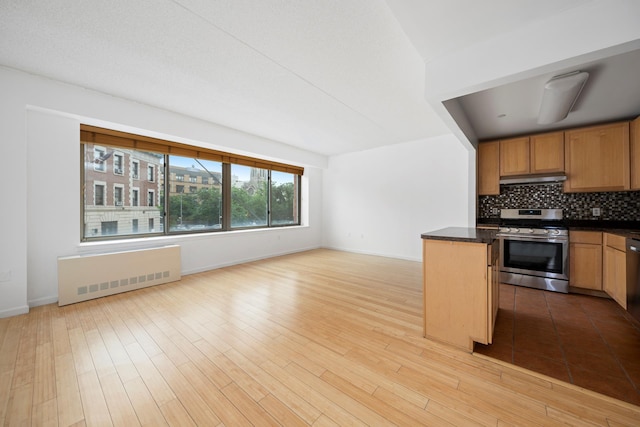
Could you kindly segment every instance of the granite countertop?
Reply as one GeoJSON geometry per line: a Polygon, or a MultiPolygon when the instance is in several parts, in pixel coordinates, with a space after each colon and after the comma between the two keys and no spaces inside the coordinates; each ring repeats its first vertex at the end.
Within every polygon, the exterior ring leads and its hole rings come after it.
{"type": "Polygon", "coordinates": [[[450,227],[421,234],[422,239],[435,240],[455,241],[490,244],[495,240],[497,230],[481,229],[477,228],[455,227],[450,227]]]}

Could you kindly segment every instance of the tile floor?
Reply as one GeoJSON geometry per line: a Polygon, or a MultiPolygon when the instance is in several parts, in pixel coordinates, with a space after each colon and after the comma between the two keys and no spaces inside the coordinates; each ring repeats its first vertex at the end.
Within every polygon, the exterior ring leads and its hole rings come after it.
{"type": "Polygon", "coordinates": [[[640,406],[640,326],[631,320],[627,313],[612,300],[588,296],[550,292],[502,284],[500,290],[500,305],[492,345],[487,346],[476,344],[476,352],[520,366],[640,406]]]}

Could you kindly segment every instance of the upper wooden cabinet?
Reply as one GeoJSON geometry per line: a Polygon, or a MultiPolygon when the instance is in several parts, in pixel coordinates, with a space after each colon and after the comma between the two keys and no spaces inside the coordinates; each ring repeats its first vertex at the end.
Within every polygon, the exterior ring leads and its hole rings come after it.
{"type": "Polygon", "coordinates": [[[640,190],[640,116],[630,123],[630,156],[631,168],[630,166],[631,174],[631,189],[636,190],[640,190]]]}
{"type": "Polygon", "coordinates": [[[499,149],[500,155],[500,176],[507,176],[528,174],[530,170],[529,159],[530,155],[529,142],[529,137],[524,137],[505,140],[501,140],[499,149]]]}
{"type": "Polygon", "coordinates": [[[556,132],[546,134],[534,135],[530,137],[530,173],[535,174],[548,173],[565,172],[564,132],[556,132]]]}
{"type": "Polygon", "coordinates": [[[565,166],[567,174],[567,180],[564,187],[565,192],[582,192],[621,191],[630,189],[629,126],[628,122],[576,129],[565,132],[565,166]]]}
{"type": "Polygon", "coordinates": [[[564,172],[564,136],[563,132],[555,132],[499,141],[500,143],[500,176],[508,176],[564,172]]]}
{"type": "Polygon", "coordinates": [[[478,192],[479,195],[496,195],[500,194],[499,177],[499,142],[497,141],[478,144],[477,153],[477,160],[478,178],[477,182],[478,192]]]}

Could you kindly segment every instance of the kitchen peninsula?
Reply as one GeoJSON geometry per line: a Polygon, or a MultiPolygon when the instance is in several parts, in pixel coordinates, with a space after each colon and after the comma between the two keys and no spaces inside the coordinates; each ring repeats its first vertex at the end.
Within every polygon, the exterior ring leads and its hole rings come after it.
{"type": "Polygon", "coordinates": [[[423,244],[423,282],[424,314],[424,336],[471,352],[475,342],[490,344],[492,340],[493,330],[498,309],[499,297],[498,242],[495,237],[496,230],[451,227],[422,234],[423,244]]]}

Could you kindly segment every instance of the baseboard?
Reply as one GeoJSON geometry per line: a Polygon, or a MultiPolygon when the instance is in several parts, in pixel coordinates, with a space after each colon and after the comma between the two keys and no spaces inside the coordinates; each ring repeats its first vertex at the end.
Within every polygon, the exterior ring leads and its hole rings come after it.
{"type": "Polygon", "coordinates": [[[417,257],[401,256],[394,254],[381,253],[372,251],[368,251],[346,248],[339,247],[333,246],[322,246],[322,248],[327,249],[346,252],[359,254],[366,255],[376,256],[395,259],[418,262],[422,262],[422,257],[417,257]]]}
{"type": "Polygon", "coordinates": [[[0,318],[3,318],[15,316],[28,313],[29,311],[29,306],[25,305],[26,306],[15,307],[10,309],[2,310],[0,312],[0,318]]]}
{"type": "Polygon", "coordinates": [[[28,300],[28,304],[31,308],[49,304],[56,303],[58,302],[58,297],[56,294],[55,296],[51,296],[39,298],[32,300],[28,300]]]}
{"type": "Polygon", "coordinates": [[[182,271],[182,275],[189,275],[231,266],[272,258],[289,255],[293,254],[322,248],[319,246],[311,246],[313,247],[302,248],[290,251],[285,251],[262,256],[255,257],[245,258],[230,262],[210,265],[203,267],[195,269],[185,270],[182,271]]]}

